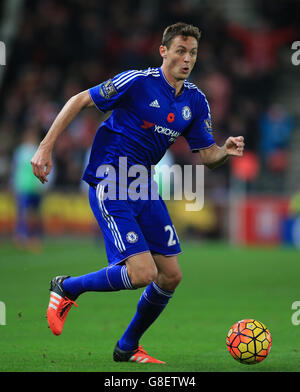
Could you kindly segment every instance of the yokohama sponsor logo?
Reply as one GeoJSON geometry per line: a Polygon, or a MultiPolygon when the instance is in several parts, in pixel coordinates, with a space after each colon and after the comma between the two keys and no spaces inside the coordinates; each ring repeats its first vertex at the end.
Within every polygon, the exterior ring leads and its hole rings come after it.
{"type": "Polygon", "coordinates": [[[158,133],[161,133],[167,136],[170,136],[176,138],[180,135],[180,132],[176,131],[173,130],[162,126],[156,125],[154,131],[158,133]]]}
{"type": "Polygon", "coordinates": [[[143,125],[141,125],[141,128],[146,129],[152,128],[154,125],[154,132],[156,132],[160,134],[163,134],[167,136],[170,136],[169,143],[173,143],[180,134],[180,132],[172,130],[172,129],[158,125],[155,124],[151,122],[144,120],[143,121],[143,125]]]}

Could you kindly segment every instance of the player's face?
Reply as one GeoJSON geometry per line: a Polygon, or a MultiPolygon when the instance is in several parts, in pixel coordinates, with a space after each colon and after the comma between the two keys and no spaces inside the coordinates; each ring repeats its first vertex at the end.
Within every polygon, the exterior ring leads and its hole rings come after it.
{"type": "Polygon", "coordinates": [[[196,38],[192,37],[187,37],[179,35],[179,36],[174,37],[169,48],[165,46],[161,46],[161,54],[163,58],[163,62],[164,68],[171,77],[178,81],[188,78],[195,64],[197,57],[198,44],[196,38]]]}

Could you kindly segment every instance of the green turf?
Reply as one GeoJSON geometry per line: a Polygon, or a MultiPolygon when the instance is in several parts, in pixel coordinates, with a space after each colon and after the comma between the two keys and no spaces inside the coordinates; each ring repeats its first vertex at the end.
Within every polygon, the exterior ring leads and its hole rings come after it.
{"type": "Polygon", "coordinates": [[[0,300],[6,304],[6,325],[0,325],[0,371],[42,372],[49,371],[79,372],[83,371],[118,372],[160,371],[169,372],[276,372],[300,370],[300,327],[292,324],[291,317],[294,312],[291,308],[293,301],[300,301],[300,252],[292,249],[252,249],[232,248],[224,244],[182,243],[183,253],[180,257],[183,279],[173,298],[159,319],[146,333],[141,342],[152,355],[167,362],[166,366],[112,362],[112,351],[116,341],[121,335],[135,312],[136,304],[142,290],[107,293],[87,293],[78,299],[78,308],[70,311],[62,336],[54,337],[47,327],[45,316],[48,303],[49,278],[61,274],[77,275],[100,269],[106,265],[105,251],[103,247],[87,240],[47,241],[43,253],[35,254],[18,251],[9,243],[0,243],[0,300]],[[232,359],[226,349],[225,338],[228,330],[233,323],[244,318],[255,318],[266,324],[272,333],[273,345],[269,357],[262,363],[252,366],[241,364],[232,359]]]}

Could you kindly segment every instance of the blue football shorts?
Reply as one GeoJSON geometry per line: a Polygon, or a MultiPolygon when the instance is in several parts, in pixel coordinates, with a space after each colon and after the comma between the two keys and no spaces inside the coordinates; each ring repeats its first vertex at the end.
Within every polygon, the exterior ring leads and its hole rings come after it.
{"type": "Polygon", "coordinates": [[[113,265],[125,261],[128,257],[148,251],[168,256],[180,254],[181,250],[178,237],[165,203],[159,195],[159,200],[113,200],[105,199],[103,185],[98,184],[97,189],[90,185],[89,194],[89,199],[91,208],[97,220],[102,231],[109,265],[113,265]]]}

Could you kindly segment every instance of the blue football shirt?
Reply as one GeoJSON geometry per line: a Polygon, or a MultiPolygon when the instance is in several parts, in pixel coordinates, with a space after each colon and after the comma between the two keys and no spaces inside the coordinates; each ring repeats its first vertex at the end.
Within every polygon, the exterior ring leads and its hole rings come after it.
{"type": "Polygon", "coordinates": [[[93,142],[89,162],[82,178],[88,183],[97,185],[103,177],[103,171],[97,169],[106,165],[111,165],[118,169],[119,157],[126,157],[128,167],[135,165],[143,165],[151,174],[151,167],[159,162],[167,150],[176,140],[181,135],[185,137],[192,151],[207,148],[215,143],[212,135],[211,118],[209,105],[204,94],[192,83],[185,81],[183,91],[179,96],[175,97],[175,88],[169,84],[160,68],[151,68],[141,71],[134,70],[126,71],[88,90],[90,95],[97,108],[103,112],[112,111],[110,117],[99,126],[93,142]]]}

